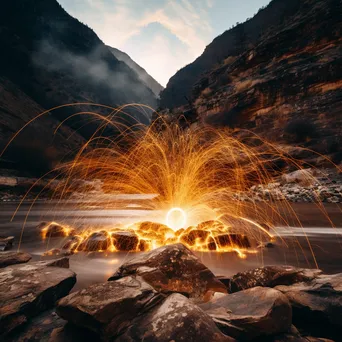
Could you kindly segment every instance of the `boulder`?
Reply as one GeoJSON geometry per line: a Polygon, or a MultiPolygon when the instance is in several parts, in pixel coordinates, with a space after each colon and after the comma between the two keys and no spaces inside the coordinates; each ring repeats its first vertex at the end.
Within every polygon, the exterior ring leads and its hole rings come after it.
{"type": "Polygon", "coordinates": [[[0,255],[0,268],[3,268],[12,265],[24,263],[28,262],[32,257],[30,254],[21,252],[10,252],[6,251],[8,252],[1,252],[0,255]]]}
{"type": "Polygon", "coordinates": [[[88,329],[92,331],[105,340],[111,340],[125,331],[130,325],[132,320],[160,302],[165,297],[158,293],[149,285],[140,278],[126,277],[116,281],[96,284],[77,292],[73,293],[59,301],[56,311],[60,317],[77,326],[88,329]]]}
{"type": "Polygon", "coordinates": [[[206,313],[210,315],[223,333],[239,340],[250,340],[287,332],[290,329],[292,320],[292,311],[288,299],[281,292],[270,288],[257,287],[221,297],[214,301],[199,305],[206,313]]]}
{"type": "Polygon", "coordinates": [[[76,281],[76,277],[75,273],[66,268],[61,268],[57,265],[66,265],[65,259],[48,262],[33,262],[22,265],[13,265],[3,269],[0,272],[0,336],[4,336],[18,326],[24,323],[30,318],[54,305],[57,300],[69,293],[76,281]]]}
{"type": "Polygon", "coordinates": [[[290,266],[266,266],[264,267],[258,268],[239,273],[238,273],[229,279],[231,280],[225,279],[225,284],[228,288],[228,292],[232,293],[258,286],[269,287],[274,287],[278,285],[289,285],[300,282],[313,280],[322,272],[321,270],[297,268],[290,266]]]}
{"type": "Polygon", "coordinates": [[[114,247],[119,251],[136,251],[139,243],[139,238],[134,232],[126,231],[119,231],[112,233],[112,239],[114,247]]]}
{"type": "Polygon", "coordinates": [[[47,238],[56,237],[66,237],[74,234],[75,230],[71,228],[63,226],[55,222],[41,222],[43,223],[39,224],[37,228],[40,229],[41,233],[43,239],[47,238]]]}
{"type": "Polygon", "coordinates": [[[14,241],[14,237],[12,236],[8,237],[0,237],[0,251],[5,251],[9,250],[13,247],[14,241]]]}
{"type": "Polygon", "coordinates": [[[68,323],[57,315],[54,310],[48,310],[31,319],[25,324],[7,336],[7,341],[26,342],[28,341],[33,342],[63,342],[86,341],[90,341],[94,342],[99,341],[98,337],[87,330],[78,328],[68,323]]]}
{"type": "Polygon", "coordinates": [[[242,234],[223,234],[219,235],[214,238],[216,243],[218,247],[222,248],[231,247],[248,248],[252,247],[247,236],[242,234]]]}
{"type": "Polygon", "coordinates": [[[289,286],[277,286],[276,289],[284,293],[289,300],[293,310],[293,319],[294,323],[297,327],[302,329],[306,332],[315,336],[322,336],[333,339],[341,337],[342,325],[342,273],[334,275],[320,275],[310,282],[297,283],[289,286]]]}
{"type": "Polygon", "coordinates": [[[68,252],[72,253],[76,251],[79,245],[82,241],[82,237],[77,235],[70,237],[70,239],[66,241],[62,247],[62,249],[67,250],[68,250],[68,252]]]}
{"type": "Polygon", "coordinates": [[[191,297],[204,299],[209,292],[227,292],[226,288],[214,275],[207,267],[203,265],[200,261],[188,248],[181,244],[174,244],[161,247],[136,257],[123,264],[109,280],[114,280],[131,275],[139,275],[148,283],[158,291],[167,293],[172,292],[178,292],[191,297]]]}
{"type": "Polygon", "coordinates": [[[168,297],[160,304],[151,310],[145,315],[138,317],[132,321],[128,329],[120,336],[115,340],[119,342],[125,342],[142,341],[151,342],[180,341],[194,342],[203,341],[229,342],[236,341],[232,338],[224,335],[217,327],[211,318],[206,314],[197,306],[184,296],[179,294],[173,294],[168,297]]]}
{"type": "Polygon", "coordinates": [[[208,238],[209,240],[210,233],[209,231],[194,229],[187,230],[180,236],[180,241],[185,244],[189,246],[194,246],[197,244],[203,245],[207,244],[208,238]]]}
{"type": "Polygon", "coordinates": [[[84,251],[88,252],[103,251],[107,250],[111,245],[111,239],[109,233],[106,231],[98,231],[100,232],[95,232],[93,233],[84,241],[77,247],[78,251],[84,251]]]}

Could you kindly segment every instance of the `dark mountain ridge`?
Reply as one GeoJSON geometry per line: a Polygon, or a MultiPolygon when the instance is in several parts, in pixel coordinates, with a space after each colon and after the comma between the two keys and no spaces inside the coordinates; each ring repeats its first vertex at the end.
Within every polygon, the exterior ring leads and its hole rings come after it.
{"type": "MultiPolygon", "coordinates": [[[[133,103],[141,103],[155,108],[157,104],[156,96],[146,84],[140,80],[137,74],[123,62],[118,60],[91,29],[67,13],[56,0],[12,0],[1,3],[0,20],[0,42],[1,46],[0,63],[0,94],[2,103],[0,113],[3,117],[1,131],[14,131],[20,128],[19,121],[24,125],[26,121],[43,111],[65,104],[84,103],[95,103],[115,107],[122,104],[133,103]],[[20,117],[26,106],[27,115],[20,117]],[[13,89],[15,89],[13,97],[7,96],[13,89]],[[8,101],[20,101],[15,105],[8,101]],[[6,111],[7,115],[2,114],[6,111]]],[[[67,119],[66,123],[69,133],[79,137],[76,141],[69,139],[70,150],[77,151],[83,138],[88,138],[100,125],[89,114],[68,119],[73,114],[78,111],[95,111],[107,115],[112,111],[97,108],[92,106],[83,105],[78,107],[64,108],[52,111],[44,125],[53,127],[62,120],[67,119]]],[[[44,146],[53,146],[59,156],[66,153],[65,148],[60,148],[61,141],[53,138],[53,129],[48,136],[39,131],[34,134],[39,135],[44,146]]],[[[142,116],[137,109],[129,113],[148,124],[148,118],[142,116]]],[[[6,133],[0,137],[0,148],[6,144],[10,136],[6,133]]],[[[13,144],[24,144],[20,135],[13,144]]],[[[9,153],[4,158],[10,161],[14,154],[9,153]]],[[[114,135],[114,131],[107,129],[108,133],[100,131],[108,135],[114,135]]],[[[15,155],[15,159],[21,156],[15,155]]]]}
{"type": "Polygon", "coordinates": [[[307,3],[300,0],[272,0],[269,5],[262,9],[253,17],[218,36],[206,47],[202,55],[194,61],[177,72],[169,81],[165,89],[161,94],[161,107],[170,108],[178,107],[187,103],[185,96],[189,98],[192,96],[192,88],[200,79],[205,73],[213,69],[215,65],[219,64],[226,58],[232,56],[237,56],[244,52],[247,48],[251,48],[269,32],[276,30],[280,27],[286,26],[286,21],[301,10],[305,11],[308,5],[307,3]]]}
{"type": "MultiPolygon", "coordinates": [[[[342,0],[306,0],[285,2],[293,4],[292,11],[276,12],[273,20],[277,17],[279,22],[263,32],[259,39],[252,45],[250,25],[268,11],[282,8],[281,2],[273,0],[270,5],[246,23],[227,32],[212,43],[199,60],[209,62],[208,56],[226,56],[209,70],[201,69],[196,70],[197,80],[188,90],[192,101],[192,109],[203,123],[228,127],[239,130],[244,129],[255,133],[268,140],[287,145],[305,147],[328,156],[337,164],[342,163],[342,39],[342,0]],[[232,45],[224,44],[224,38],[236,39],[232,45]],[[230,49],[232,53],[227,56],[222,52],[230,49]]],[[[176,74],[170,83],[175,82],[175,95],[180,99],[181,89],[194,75],[190,71],[200,67],[198,59],[190,68],[186,67],[180,74],[176,74]],[[179,78],[187,75],[186,81],[179,78]]],[[[325,161],[324,157],[303,151],[295,153],[298,157],[323,165],[325,161]]],[[[172,88],[168,86],[161,94],[162,101],[168,103],[172,88]]],[[[186,112],[187,108],[183,106],[172,109],[176,113],[186,112]]]]}

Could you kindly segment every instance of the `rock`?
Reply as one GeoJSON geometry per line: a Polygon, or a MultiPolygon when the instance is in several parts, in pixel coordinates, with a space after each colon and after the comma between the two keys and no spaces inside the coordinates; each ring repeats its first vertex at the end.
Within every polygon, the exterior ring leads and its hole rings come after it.
{"type": "Polygon", "coordinates": [[[75,273],[65,268],[56,267],[58,264],[65,265],[65,259],[48,262],[33,262],[23,265],[12,265],[0,271],[0,318],[1,322],[0,329],[0,336],[4,336],[18,326],[26,322],[30,318],[54,305],[57,300],[69,293],[76,281],[76,277],[75,273]]]}
{"type": "Polygon", "coordinates": [[[132,320],[160,302],[165,297],[158,293],[149,285],[140,278],[126,277],[119,280],[100,284],[96,284],[77,292],[73,293],[59,301],[57,307],[57,312],[59,316],[77,326],[91,330],[105,340],[111,340],[125,331],[130,325],[132,320]]]}
{"type": "Polygon", "coordinates": [[[38,261],[34,263],[35,265],[43,267],[43,266],[48,267],[56,267],[65,268],[69,268],[69,258],[65,257],[62,258],[49,260],[43,261],[38,261]]]}
{"type": "Polygon", "coordinates": [[[113,244],[117,251],[136,251],[139,243],[139,239],[137,235],[135,233],[127,231],[123,231],[121,233],[120,231],[112,233],[113,244]]]}
{"type": "Polygon", "coordinates": [[[184,296],[179,294],[173,294],[168,297],[159,305],[146,314],[139,317],[132,321],[128,329],[125,333],[118,337],[115,341],[122,342],[144,341],[151,342],[178,341],[187,341],[191,342],[206,341],[235,341],[234,339],[224,335],[217,327],[210,317],[204,313],[201,309],[184,296]]]}
{"type": "Polygon", "coordinates": [[[55,248],[53,249],[52,249],[43,253],[43,256],[58,256],[62,254],[62,253],[61,249],[55,248]]]}
{"type": "Polygon", "coordinates": [[[157,290],[163,292],[179,292],[188,296],[196,298],[204,298],[210,292],[228,292],[225,287],[213,274],[207,267],[203,265],[200,261],[188,248],[181,244],[175,244],[162,247],[136,257],[123,264],[109,280],[115,280],[130,275],[138,275],[157,290]]]}
{"type": "Polygon", "coordinates": [[[30,254],[21,252],[1,252],[0,255],[0,268],[3,268],[11,265],[25,263],[29,261],[32,257],[30,254]]]}
{"type": "Polygon", "coordinates": [[[288,286],[277,286],[276,289],[284,293],[290,301],[293,311],[293,321],[295,325],[310,334],[317,336],[322,336],[334,339],[339,337],[342,330],[342,273],[334,275],[320,275],[310,282],[304,283],[298,283],[288,286]]]}
{"type": "Polygon", "coordinates": [[[239,273],[230,278],[228,291],[232,293],[243,290],[258,286],[270,287],[274,287],[278,285],[289,285],[300,282],[305,281],[309,281],[316,278],[316,277],[323,272],[321,270],[296,268],[291,266],[267,266],[255,269],[239,273]]]}
{"type": "Polygon", "coordinates": [[[14,237],[12,236],[4,238],[0,238],[0,251],[6,251],[12,248],[14,243],[14,237]]]}
{"type": "Polygon", "coordinates": [[[29,341],[32,342],[39,342],[43,341],[48,342],[62,342],[85,341],[99,341],[96,335],[88,331],[71,325],[57,315],[54,310],[49,310],[31,319],[25,324],[18,329],[12,332],[7,338],[8,341],[25,342],[29,341]]]}
{"type": "Polygon", "coordinates": [[[282,175],[281,180],[285,183],[296,183],[301,185],[302,186],[307,186],[315,184],[317,181],[314,175],[314,173],[312,169],[300,169],[302,170],[297,170],[288,174],[286,174],[282,175]]]}
{"type": "Polygon", "coordinates": [[[95,232],[93,233],[84,241],[77,247],[78,251],[86,251],[88,252],[103,251],[107,250],[111,245],[111,239],[109,233],[106,231],[98,231],[100,232],[95,232]]]}
{"type": "Polygon", "coordinates": [[[206,313],[210,315],[223,333],[239,340],[249,340],[273,335],[286,332],[290,329],[292,318],[292,311],[288,299],[279,291],[270,288],[257,287],[225,296],[211,302],[199,305],[206,313]]]}
{"type": "Polygon", "coordinates": [[[267,241],[268,242],[263,242],[258,245],[257,248],[260,249],[271,248],[275,247],[275,244],[273,242],[267,241]]]}
{"type": "Polygon", "coordinates": [[[63,246],[62,249],[68,250],[69,252],[73,253],[78,247],[82,240],[82,237],[75,235],[76,236],[72,236],[63,246]]]}
{"type": "Polygon", "coordinates": [[[140,239],[139,241],[138,248],[137,246],[138,251],[142,251],[143,252],[148,251],[152,249],[152,241],[150,240],[140,239]]]}
{"type": "Polygon", "coordinates": [[[223,235],[216,236],[215,239],[217,246],[221,248],[230,247],[246,248],[250,248],[251,246],[247,236],[240,234],[221,234],[223,235]]]}
{"type": "Polygon", "coordinates": [[[48,222],[42,222],[37,228],[41,230],[41,234],[43,239],[47,238],[56,237],[66,237],[71,235],[75,233],[74,229],[67,227],[61,225],[55,222],[51,222],[47,223],[48,222]]]}
{"type": "Polygon", "coordinates": [[[180,241],[185,244],[189,246],[193,246],[197,244],[204,245],[206,245],[209,237],[210,233],[209,231],[194,229],[192,230],[186,230],[180,237],[180,241]]]}

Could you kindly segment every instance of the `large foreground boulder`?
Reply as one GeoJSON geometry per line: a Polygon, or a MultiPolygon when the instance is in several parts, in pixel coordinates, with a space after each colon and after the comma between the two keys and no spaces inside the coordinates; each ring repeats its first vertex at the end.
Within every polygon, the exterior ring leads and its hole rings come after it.
{"type": "Polygon", "coordinates": [[[291,285],[295,283],[310,281],[314,279],[323,272],[321,270],[297,268],[290,266],[267,266],[258,268],[239,273],[238,273],[229,279],[222,279],[228,289],[229,294],[258,286],[267,287],[274,287],[278,285],[291,285]]]}
{"type": "Polygon", "coordinates": [[[69,293],[76,281],[76,277],[75,273],[66,268],[57,267],[61,265],[66,265],[65,262],[51,261],[53,262],[33,262],[22,265],[15,265],[5,268],[0,271],[0,336],[5,335],[18,326],[24,323],[30,318],[54,305],[57,300],[69,293]]]}
{"type": "Polygon", "coordinates": [[[92,285],[86,289],[73,293],[59,301],[56,311],[60,317],[79,327],[89,329],[105,340],[111,340],[125,331],[130,325],[132,320],[160,302],[165,297],[154,290],[154,289],[140,278],[127,277],[116,281],[92,285]]]}
{"type": "Polygon", "coordinates": [[[268,288],[257,287],[221,297],[214,301],[200,305],[203,310],[212,317],[215,322],[222,332],[239,340],[250,340],[287,332],[290,328],[292,320],[292,311],[288,299],[280,292],[274,289],[268,288]]]}
{"type": "Polygon", "coordinates": [[[190,297],[199,298],[204,298],[212,292],[227,292],[226,288],[214,275],[207,267],[203,265],[200,261],[188,248],[181,244],[175,244],[158,248],[145,254],[142,254],[122,265],[117,271],[109,280],[114,280],[131,275],[138,275],[157,290],[164,293],[176,292],[184,294],[190,297]]]}
{"type": "Polygon", "coordinates": [[[31,255],[27,253],[19,252],[5,251],[7,252],[0,252],[0,268],[3,268],[12,265],[24,263],[28,262],[32,257],[31,255]]]}
{"type": "Polygon", "coordinates": [[[277,286],[276,289],[284,293],[289,300],[293,310],[293,321],[296,326],[311,334],[318,336],[324,336],[333,339],[341,337],[342,327],[342,273],[334,275],[321,275],[312,281],[305,283],[299,283],[289,286],[277,286]]]}
{"type": "Polygon", "coordinates": [[[116,341],[121,342],[131,342],[138,341],[153,342],[176,341],[198,342],[198,341],[229,342],[236,341],[232,338],[224,335],[217,327],[211,318],[206,314],[197,306],[184,296],[179,294],[173,294],[168,297],[159,305],[145,315],[138,317],[132,321],[129,327],[116,341]]]}

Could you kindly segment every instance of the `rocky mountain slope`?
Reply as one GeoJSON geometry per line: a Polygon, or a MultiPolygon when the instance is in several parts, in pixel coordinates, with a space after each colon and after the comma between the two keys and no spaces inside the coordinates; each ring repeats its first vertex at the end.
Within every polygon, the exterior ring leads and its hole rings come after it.
{"type": "MultiPolygon", "coordinates": [[[[12,0],[1,3],[0,20],[0,42],[1,46],[0,63],[0,94],[1,102],[0,113],[1,117],[0,128],[0,150],[20,127],[38,114],[53,107],[73,103],[97,103],[114,107],[121,104],[132,103],[142,103],[156,108],[157,100],[155,95],[130,67],[116,58],[92,30],[71,16],[54,0],[12,0]]],[[[15,142],[19,146],[40,145],[33,148],[33,156],[38,151],[42,158],[34,159],[50,159],[45,164],[55,164],[55,156],[51,158],[54,153],[42,153],[43,149],[52,147],[59,159],[68,152],[77,150],[83,137],[88,138],[100,124],[88,115],[73,117],[66,122],[66,127],[61,130],[58,137],[53,135],[53,129],[62,120],[68,118],[77,111],[100,111],[89,104],[76,107],[64,108],[53,111],[18,137],[15,142]],[[66,136],[73,136],[66,141],[66,136]]],[[[10,149],[0,160],[1,164],[17,165],[25,163],[24,153],[12,153],[10,149]]],[[[109,114],[112,110],[101,110],[101,114],[109,114]]],[[[131,113],[137,117],[140,113],[131,113]]],[[[139,120],[147,120],[139,116],[139,120]]],[[[110,135],[116,132],[109,131],[110,135]]]]}
{"type": "Polygon", "coordinates": [[[341,0],[322,0],[284,1],[273,0],[268,7],[262,10],[253,18],[218,37],[194,63],[184,68],[171,79],[168,86],[161,94],[163,106],[184,104],[180,94],[190,94],[200,120],[214,124],[247,129],[257,133],[266,138],[312,148],[318,152],[331,155],[335,163],[342,160],[341,144],[342,134],[342,66],[342,24],[341,20],[342,6],[341,0]]]}
{"type": "Polygon", "coordinates": [[[129,55],[123,52],[118,49],[111,47],[107,46],[117,59],[123,62],[127,65],[138,74],[139,79],[151,89],[154,94],[158,97],[160,93],[164,88],[164,87],[157,82],[154,78],[147,73],[145,69],[144,69],[133,60],[132,59],[129,55]]]}

